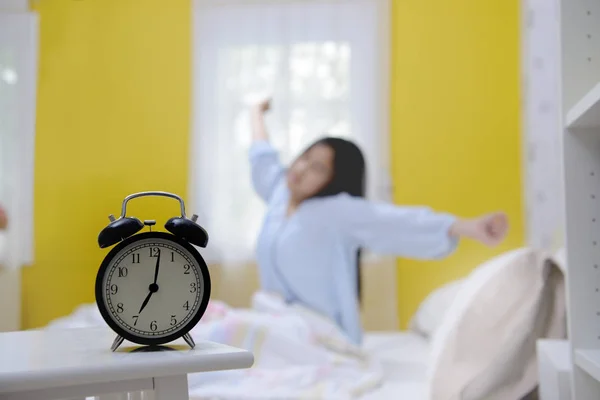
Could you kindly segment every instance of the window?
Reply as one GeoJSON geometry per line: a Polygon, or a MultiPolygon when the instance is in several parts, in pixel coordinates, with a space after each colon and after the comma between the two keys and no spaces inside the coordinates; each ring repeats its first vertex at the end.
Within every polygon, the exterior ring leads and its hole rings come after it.
{"type": "Polygon", "coordinates": [[[387,43],[381,39],[382,18],[386,16],[377,0],[352,0],[331,2],[282,0],[278,2],[254,2],[250,5],[243,1],[197,0],[196,5],[194,39],[194,109],[191,185],[192,207],[211,236],[211,244],[206,254],[209,261],[223,263],[247,262],[253,260],[255,242],[265,207],[252,190],[247,150],[252,142],[248,106],[266,94],[273,97],[273,109],[267,117],[270,140],[279,151],[282,162],[288,163],[310,143],[325,134],[349,138],[357,142],[365,153],[368,165],[368,197],[387,200],[389,196],[387,154],[387,94],[385,90],[385,55],[387,43]]]}
{"type": "Polygon", "coordinates": [[[37,71],[37,19],[32,13],[0,13],[0,205],[6,209],[9,219],[8,231],[0,233],[3,246],[0,256],[0,262],[3,266],[15,268],[31,263],[33,258],[33,169],[35,126],[35,114],[37,71]]]}

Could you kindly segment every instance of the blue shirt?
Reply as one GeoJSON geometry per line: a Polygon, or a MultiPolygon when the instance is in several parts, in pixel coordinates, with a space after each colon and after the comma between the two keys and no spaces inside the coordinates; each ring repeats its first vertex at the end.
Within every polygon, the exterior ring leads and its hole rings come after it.
{"type": "Polygon", "coordinates": [[[456,218],[450,214],[436,213],[425,207],[401,207],[388,203],[370,201],[345,194],[305,200],[292,215],[287,216],[287,208],[290,195],[285,177],[286,173],[274,148],[266,141],[253,142],[249,153],[253,186],[257,194],[267,203],[267,211],[257,245],[257,260],[262,290],[275,292],[281,295],[289,302],[298,302],[318,312],[336,322],[355,344],[361,343],[362,333],[356,283],[357,279],[356,254],[358,247],[377,253],[419,259],[432,259],[445,257],[455,249],[458,241],[449,236],[449,228],[456,218]]]}

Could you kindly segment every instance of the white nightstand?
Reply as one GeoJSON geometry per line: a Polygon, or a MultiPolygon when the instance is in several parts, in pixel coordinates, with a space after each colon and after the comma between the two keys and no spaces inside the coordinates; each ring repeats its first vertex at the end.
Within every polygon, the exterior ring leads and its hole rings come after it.
{"type": "Polygon", "coordinates": [[[169,344],[176,350],[155,352],[131,352],[138,347],[126,341],[114,354],[110,349],[115,334],[107,328],[81,328],[61,330],[41,330],[0,333],[0,400],[30,400],[83,399],[87,396],[96,396],[113,393],[136,393],[147,391],[153,392],[154,400],[189,400],[187,378],[188,373],[250,368],[254,361],[253,355],[248,351],[210,342],[198,342],[192,351],[182,340],[169,344]]]}
{"type": "Polygon", "coordinates": [[[539,396],[540,400],[572,400],[571,387],[571,373],[572,369],[571,354],[571,349],[567,340],[538,340],[537,345],[538,368],[539,382],[539,396]]]}

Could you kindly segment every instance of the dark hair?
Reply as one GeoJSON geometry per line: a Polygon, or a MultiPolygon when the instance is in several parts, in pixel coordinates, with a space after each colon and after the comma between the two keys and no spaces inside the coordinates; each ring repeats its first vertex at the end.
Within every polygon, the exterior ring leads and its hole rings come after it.
{"type": "MultiPolygon", "coordinates": [[[[330,137],[326,137],[316,141],[307,150],[317,145],[325,145],[331,148],[334,154],[333,161],[333,175],[330,181],[316,194],[311,197],[322,197],[336,195],[342,193],[346,193],[352,196],[361,197],[365,197],[366,175],[366,169],[364,157],[362,152],[358,146],[352,142],[341,138],[330,137]]],[[[362,302],[361,258],[361,249],[358,249],[356,257],[357,277],[357,295],[360,303],[362,302]]]]}

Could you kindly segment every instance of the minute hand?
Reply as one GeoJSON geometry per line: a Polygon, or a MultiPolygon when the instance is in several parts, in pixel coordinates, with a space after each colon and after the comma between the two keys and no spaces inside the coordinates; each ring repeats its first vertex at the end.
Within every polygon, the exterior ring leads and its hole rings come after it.
{"type": "Polygon", "coordinates": [[[154,280],[154,284],[158,283],[157,282],[158,275],[159,271],[160,260],[161,254],[160,248],[159,248],[155,269],[154,280]]]}

